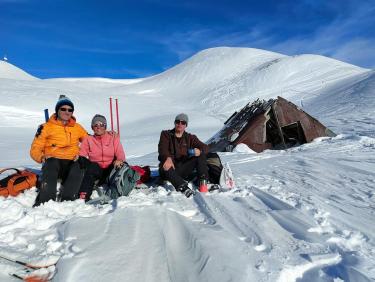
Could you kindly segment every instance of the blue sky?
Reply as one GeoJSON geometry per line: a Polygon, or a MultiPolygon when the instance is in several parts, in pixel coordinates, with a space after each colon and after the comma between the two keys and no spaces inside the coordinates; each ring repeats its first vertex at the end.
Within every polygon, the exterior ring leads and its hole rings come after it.
{"type": "Polygon", "coordinates": [[[363,67],[375,68],[375,0],[263,0],[259,1],[195,0],[139,0],[135,1],[89,0],[43,0],[0,0],[0,57],[6,54],[10,62],[39,78],[62,77],[97,77],[126,78],[143,77],[159,73],[179,63],[203,49],[220,46],[251,47],[292,55],[308,53],[319,54],[331,57],[363,67]]]}

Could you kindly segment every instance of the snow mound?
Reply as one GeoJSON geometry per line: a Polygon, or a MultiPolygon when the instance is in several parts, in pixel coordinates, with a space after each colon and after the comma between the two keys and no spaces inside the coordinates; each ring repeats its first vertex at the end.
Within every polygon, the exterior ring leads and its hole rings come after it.
{"type": "Polygon", "coordinates": [[[142,78],[138,79],[114,79],[98,77],[89,77],[85,78],[84,77],[80,78],[60,78],[48,79],[49,81],[64,82],[78,82],[83,83],[81,82],[94,83],[105,83],[118,84],[129,85],[137,83],[143,80],[142,78]]]}
{"type": "Polygon", "coordinates": [[[9,63],[4,61],[0,61],[0,79],[4,78],[5,79],[25,80],[37,80],[37,78],[33,76],[32,76],[21,69],[9,63]]]}
{"type": "Polygon", "coordinates": [[[239,144],[234,148],[233,152],[240,153],[256,154],[256,152],[249,148],[246,144],[241,143],[239,144]]]}

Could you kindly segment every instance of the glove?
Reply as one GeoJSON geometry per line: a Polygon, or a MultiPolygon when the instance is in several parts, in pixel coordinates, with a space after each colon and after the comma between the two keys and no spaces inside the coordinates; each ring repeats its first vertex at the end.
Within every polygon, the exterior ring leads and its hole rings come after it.
{"type": "Polygon", "coordinates": [[[91,161],[85,157],[79,156],[78,160],[77,161],[79,165],[80,169],[84,170],[88,168],[88,167],[91,163],[91,161]]]}

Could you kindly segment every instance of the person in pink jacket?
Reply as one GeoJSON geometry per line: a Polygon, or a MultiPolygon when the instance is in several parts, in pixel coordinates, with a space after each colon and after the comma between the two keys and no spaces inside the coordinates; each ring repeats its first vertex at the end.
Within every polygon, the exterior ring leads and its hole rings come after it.
{"type": "Polygon", "coordinates": [[[80,188],[79,197],[87,201],[90,199],[93,189],[95,181],[99,180],[99,184],[102,184],[108,176],[113,168],[119,168],[125,163],[125,155],[123,147],[117,134],[110,133],[106,131],[107,126],[107,122],[104,116],[98,114],[93,117],[91,124],[94,134],[86,137],[81,143],[79,156],[87,159],[86,165],[86,171],[80,188]]]}

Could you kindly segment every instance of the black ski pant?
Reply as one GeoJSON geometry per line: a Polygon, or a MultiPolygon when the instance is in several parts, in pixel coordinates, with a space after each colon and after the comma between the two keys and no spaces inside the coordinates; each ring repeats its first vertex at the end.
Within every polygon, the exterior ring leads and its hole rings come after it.
{"type": "Polygon", "coordinates": [[[186,183],[185,180],[189,180],[189,176],[191,176],[195,168],[196,169],[198,178],[204,178],[208,179],[208,170],[206,156],[205,154],[202,154],[198,157],[192,157],[188,159],[181,161],[174,162],[175,169],[171,168],[167,171],[164,170],[161,163],[160,174],[163,179],[171,182],[174,187],[178,190],[182,185],[186,183]]]}
{"type": "Polygon", "coordinates": [[[80,167],[79,163],[76,161],[60,159],[55,158],[51,157],[46,160],[42,167],[42,173],[38,196],[37,197],[34,206],[38,206],[43,203],[47,202],[50,200],[56,200],[57,188],[57,184],[58,178],[62,180],[61,184],[60,195],[61,201],[71,200],[75,199],[82,181],[84,171],[80,167]]]}
{"type": "Polygon", "coordinates": [[[99,185],[105,182],[106,179],[109,175],[113,168],[113,165],[111,165],[107,168],[101,168],[98,164],[98,163],[93,162],[89,162],[86,169],[82,183],[80,187],[79,193],[86,193],[85,196],[85,201],[86,201],[90,200],[94,187],[96,181],[98,181],[99,185]]]}

